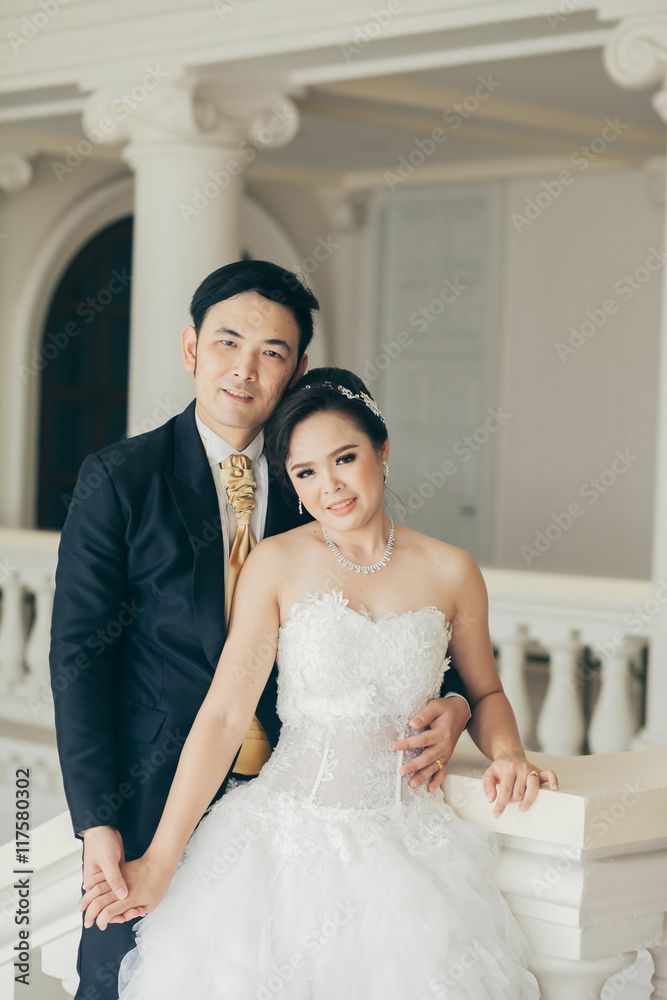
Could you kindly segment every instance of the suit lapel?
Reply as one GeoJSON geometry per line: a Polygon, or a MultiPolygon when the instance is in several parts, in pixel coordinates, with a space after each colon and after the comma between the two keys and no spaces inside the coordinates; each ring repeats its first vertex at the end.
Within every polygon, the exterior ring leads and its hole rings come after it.
{"type": "Polygon", "coordinates": [[[174,472],[164,471],[174,500],[187,531],[194,555],[192,586],[192,597],[195,622],[202,645],[212,668],[216,667],[226,636],[224,616],[224,548],[217,495],[212,475],[195,421],[195,400],[175,420],[174,472]]]}

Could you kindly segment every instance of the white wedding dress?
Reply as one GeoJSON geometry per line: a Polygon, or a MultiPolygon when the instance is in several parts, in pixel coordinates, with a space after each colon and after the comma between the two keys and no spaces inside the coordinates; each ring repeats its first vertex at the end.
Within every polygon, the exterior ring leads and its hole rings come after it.
{"type": "Polygon", "coordinates": [[[276,750],[257,778],[231,788],[208,812],[194,832],[164,901],[136,925],[136,946],[124,959],[119,973],[120,1000],[476,1000],[538,1000],[540,987],[525,965],[526,940],[488,872],[498,850],[493,837],[457,817],[440,792],[428,793],[424,784],[413,790],[398,770],[410,754],[391,750],[391,742],[414,733],[407,721],[440,691],[452,627],[435,607],[374,619],[350,608],[341,593],[334,592],[294,605],[280,630],[278,648],[278,712],[283,726],[276,750]]]}

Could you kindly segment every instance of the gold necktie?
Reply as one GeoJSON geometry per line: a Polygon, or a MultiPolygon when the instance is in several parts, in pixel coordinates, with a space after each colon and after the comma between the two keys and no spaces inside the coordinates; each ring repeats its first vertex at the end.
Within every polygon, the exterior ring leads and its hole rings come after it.
{"type": "MultiPolygon", "coordinates": [[[[221,479],[237,519],[237,529],[229,559],[227,582],[225,590],[225,621],[229,622],[233,594],[242,565],[256,541],[250,528],[249,519],[255,507],[255,493],[256,483],[252,475],[252,463],[246,455],[230,455],[220,463],[221,479]]],[[[271,754],[271,746],[262,726],[256,715],[244,740],[234,767],[234,773],[249,776],[257,775],[271,754]]]]}

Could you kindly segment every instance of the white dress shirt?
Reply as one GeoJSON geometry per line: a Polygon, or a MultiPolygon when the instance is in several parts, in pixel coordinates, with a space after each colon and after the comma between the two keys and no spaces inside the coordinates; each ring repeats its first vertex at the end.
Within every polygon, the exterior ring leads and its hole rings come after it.
{"type": "Polygon", "coordinates": [[[250,516],[250,528],[256,540],[260,541],[264,534],[268,501],[268,468],[267,459],[264,453],[264,436],[261,430],[253,440],[243,451],[239,452],[203,423],[195,409],[196,423],[200,434],[205,442],[207,456],[217,492],[222,528],[224,551],[224,578],[226,587],[230,552],[236,535],[237,521],[235,513],[222,483],[219,465],[226,458],[234,454],[244,454],[252,463],[253,477],[257,485],[255,492],[255,507],[250,516]]]}

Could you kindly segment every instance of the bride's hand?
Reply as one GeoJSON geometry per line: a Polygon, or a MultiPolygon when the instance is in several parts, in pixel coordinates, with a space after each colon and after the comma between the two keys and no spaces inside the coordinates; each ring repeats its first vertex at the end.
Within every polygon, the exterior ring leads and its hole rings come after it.
{"type": "Polygon", "coordinates": [[[94,877],[85,886],[87,890],[79,904],[79,909],[85,912],[84,927],[92,927],[95,922],[102,931],[110,923],[123,922],[137,916],[142,916],[155,909],[168,890],[173,873],[150,858],[146,854],[137,860],[121,864],[121,870],[128,888],[128,895],[120,901],[106,882],[102,873],[94,877]]]}
{"type": "Polygon", "coordinates": [[[509,801],[519,801],[519,810],[526,811],[535,799],[542,783],[548,782],[551,790],[555,791],[558,787],[557,775],[551,770],[541,770],[530,762],[522,755],[507,754],[496,757],[483,775],[483,786],[490,803],[495,800],[494,817],[500,816],[509,801]]]}

